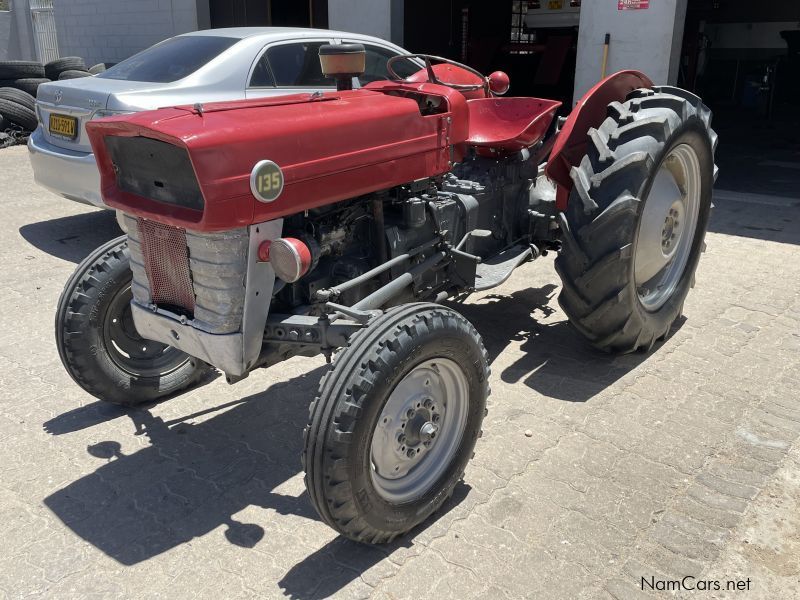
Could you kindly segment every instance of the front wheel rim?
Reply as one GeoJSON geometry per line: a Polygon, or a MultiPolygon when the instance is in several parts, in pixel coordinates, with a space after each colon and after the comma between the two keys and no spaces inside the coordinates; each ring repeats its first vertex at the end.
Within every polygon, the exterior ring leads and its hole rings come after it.
{"type": "Polygon", "coordinates": [[[670,151],[661,164],[643,206],[635,248],[634,261],[635,283],[639,300],[643,307],[650,311],[657,311],[673,296],[682,278],[692,252],[698,222],[702,182],[700,162],[695,150],[687,144],[680,144],[670,151]]]}
{"type": "Polygon", "coordinates": [[[143,338],[137,332],[134,324],[130,307],[132,296],[131,285],[127,286],[119,290],[110,301],[105,317],[102,330],[102,337],[106,353],[114,364],[123,371],[135,377],[161,377],[182,368],[191,359],[188,355],[171,346],[143,338]]]}
{"type": "Polygon", "coordinates": [[[382,498],[392,503],[400,503],[414,501],[427,493],[446,472],[458,452],[467,423],[469,400],[469,388],[466,375],[462,368],[450,359],[438,358],[428,360],[414,367],[396,386],[385,403],[372,437],[370,457],[370,471],[373,487],[382,498]]]}

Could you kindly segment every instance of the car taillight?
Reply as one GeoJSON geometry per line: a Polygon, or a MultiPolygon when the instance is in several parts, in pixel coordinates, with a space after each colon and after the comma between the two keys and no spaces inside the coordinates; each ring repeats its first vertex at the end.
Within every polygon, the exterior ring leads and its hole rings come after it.
{"type": "Polygon", "coordinates": [[[270,262],[277,277],[288,283],[296,282],[308,272],[312,263],[312,253],[308,246],[300,240],[295,238],[279,238],[275,240],[263,242],[259,247],[259,259],[264,262],[270,262]]]}

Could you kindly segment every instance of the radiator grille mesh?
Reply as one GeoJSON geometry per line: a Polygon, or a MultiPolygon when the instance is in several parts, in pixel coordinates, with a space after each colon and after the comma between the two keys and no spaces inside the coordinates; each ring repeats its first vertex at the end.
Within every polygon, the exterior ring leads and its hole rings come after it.
{"type": "Polygon", "coordinates": [[[145,269],[150,287],[151,301],[156,304],[182,308],[193,313],[195,308],[195,297],[192,284],[185,230],[141,218],[137,221],[145,269]]]}

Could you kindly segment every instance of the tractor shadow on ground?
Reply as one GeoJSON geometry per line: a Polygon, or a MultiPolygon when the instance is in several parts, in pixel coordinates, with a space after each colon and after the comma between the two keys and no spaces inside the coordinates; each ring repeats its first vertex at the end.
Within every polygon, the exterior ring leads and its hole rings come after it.
{"type": "MultiPolygon", "coordinates": [[[[228,543],[262,553],[264,561],[280,564],[286,573],[276,582],[288,597],[310,599],[328,598],[400,549],[414,546],[414,538],[466,499],[470,486],[461,483],[441,510],[410,534],[387,546],[375,547],[354,543],[336,536],[320,523],[299,479],[302,429],[306,423],[308,406],[325,368],[320,367],[304,375],[275,385],[263,392],[166,422],[150,409],[126,410],[97,403],[65,413],[43,424],[46,431],[55,436],[79,431],[115,419],[130,418],[135,435],[145,436],[149,443],[141,450],[125,453],[119,441],[109,440],[89,445],[87,453],[106,462],[96,470],[45,498],[44,503],[74,533],[123,565],[136,565],[221,528],[228,543]],[[287,559],[287,552],[303,554],[308,548],[308,555],[287,559]],[[304,526],[305,520],[318,522],[313,526],[304,526]],[[329,541],[321,543],[328,531],[329,541]]],[[[474,304],[456,306],[483,335],[496,375],[509,384],[521,382],[540,393],[567,401],[586,401],[646,359],[645,354],[616,358],[594,351],[561,321],[550,324],[556,287],[548,287],[488,296],[474,304]],[[496,360],[512,340],[521,341],[523,353],[500,371],[496,360]]]]}
{"type": "Polygon", "coordinates": [[[98,210],[93,212],[79,214],[25,225],[19,229],[20,235],[31,245],[46,253],[61,259],[79,264],[89,253],[106,242],[123,234],[117,223],[114,211],[108,210],[98,210]]]}
{"type": "MultiPolygon", "coordinates": [[[[452,306],[474,324],[483,338],[495,376],[499,375],[502,381],[511,385],[521,383],[545,396],[571,402],[585,402],[601,392],[656,353],[663,342],[656,343],[651,353],[635,353],[621,356],[604,353],[593,348],[564,320],[553,322],[549,317],[556,313],[558,287],[552,284],[539,288],[530,288],[517,291],[509,295],[491,294],[474,303],[452,306]],[[520,343],[520,354],[509,364],[499,368],[495,360],[512,343],[520,343]]],[[[681,317],[670,331],[670,337],[684,324],[685,318],[681,317]]]]}
{"type": "MultiPolygon", "coordinates": [[[[44,504],[77,535],[123,565],[136,565],[221,528],[228,543],[263,553],[264,563],[279,562],[289,545],[295,554],[310,546],[308,557],[282,565],[286,572],[279,583],[287,595],[298,598],[325,598],[341,589],[398,548],[413,546],[413,534],[384,547],[365,546],[337,536],[320,522],[297,477],[301,472],[302,431],[308,415],[308,403],[315,393],[325,367],[273,386],[261,393],[168,421],[158,418],[150,408],[127,410],[98,402],[57,416],[44,424],[44,429],[53,436],[80,431],[115,419],[130,418],[134,434],[147,437],[146,448],[126,454],[118,441],[108,440],[92,444],[85,449],[92,456],[106,462],[96,470],[44,498],[44,504]],[[302,519],[318,522],[304,542],[302,519]],[[238,514],[254,507],[264,510],[252,521],[238,514]],[[330,541],[314,549],[315,540],[329,532],[330,541]]],[[[470,487],[462,483],[440,511],[415,531],[423,531],[456,506],[468,495],[470,487]]]]}

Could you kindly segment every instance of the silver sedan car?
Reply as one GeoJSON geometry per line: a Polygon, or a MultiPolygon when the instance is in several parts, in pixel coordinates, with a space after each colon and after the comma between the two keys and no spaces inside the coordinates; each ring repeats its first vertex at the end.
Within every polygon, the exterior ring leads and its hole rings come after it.
{"type": "MultiPolygon", "coordinates": [[[[29,138],[28,146],[36,182],[67,199],[103,207],[98,171],[85,129],[86,123],[94,118],[184,104],[281,95],[301,92],[335,90],[335,83],[322,75],[317,51],[322,44],[356,42],[364,44],[367,54],[366,71],[355,85],[386,78],[386,64],[389,58],[408,53],[400,47],[375,37],[328,30],[289,28],[232,28],[200,31],[173,37],[137,54],[96,76],[42,84],[38,89],[37,105],[38,127],[29,138]]],[[[394,67],[402,77],[419,70],[420,65],[408,60],[394,67]]]]}

